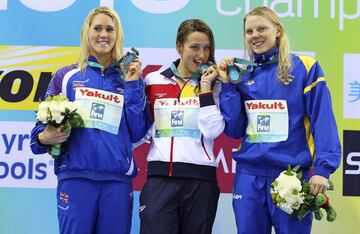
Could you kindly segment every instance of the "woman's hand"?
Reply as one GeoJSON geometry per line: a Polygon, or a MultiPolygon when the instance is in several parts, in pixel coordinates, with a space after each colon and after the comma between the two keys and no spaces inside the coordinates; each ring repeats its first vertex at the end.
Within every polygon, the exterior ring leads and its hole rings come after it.
{"type": "Polygon", "coordinates": [[[213,66],[211,66],[205,70],[201,77],[200,84],[200,88],[201,94],[203,93],[207,93],[211,92],[211,85],[214,80],[218,77],[218,73],[216,68],[215,65],[213,66]]]}
{"type": "Polygon", "coordinates": [[[124,81],[130,81],[139,79],[139,76],[140,78],[142,72],[141,67],[141,62],[140,60],[136,58],[135,60],[128,65],[128,71],[124,79],[126,80],[124,81]]]}
{"type": "Polygon", "coordinates": [[[227,73],[228,71],[228,65],[234,63],[234,58],[224,58],[220,63],[217,68],[218,73],[222,81],[222,82],[227,83],[229,82],[229,78],[227,73]]]}
{"type": "Polygon", "coordinates": [[[318,175],[315,175],[311,177],[310,182],[310,190],[312,194],[313,195],[315,196],[320,193],[325,193],[326,191],[326,187],[328,184],[328,179],[322,176],[318,175]]]}
{"type": "Polygon", "coordinates": [[[38,139],[42,145],[51,145],[60,144],[66,141],[70,135],[70,132],[67,132],[63,131],[63,127],[65,126],[62,125],[56,128],[51,126],[47,125],[43,132],[42,132],[38,135],[38,139]]]}

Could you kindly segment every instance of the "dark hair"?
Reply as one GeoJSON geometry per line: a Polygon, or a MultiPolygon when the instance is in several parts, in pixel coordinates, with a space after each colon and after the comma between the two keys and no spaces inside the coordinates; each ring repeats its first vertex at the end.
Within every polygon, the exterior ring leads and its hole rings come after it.
{"type": "Polygon", "coordinates": [[[187,36],[193,32],[200,32],[204,33],[209,37],[210,43],[210,50],[209,61],[215,63],[214,53],[215,49],[215,44],[213,35],[212,31],[208,25],[203,21],[199,19],[190,19],[183,21],[180,25],[177,32],[176,43],[176,47],[179,52],[179,48],[185,43],[187,36]]]}

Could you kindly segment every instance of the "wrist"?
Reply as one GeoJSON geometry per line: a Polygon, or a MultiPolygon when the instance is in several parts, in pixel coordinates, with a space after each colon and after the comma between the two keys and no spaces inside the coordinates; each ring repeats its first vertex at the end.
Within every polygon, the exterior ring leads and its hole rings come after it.
{"type": "Polygon", "coordinates": [[[200,80],[200,84],[207,84],[211,86],[211,81],[207,80],[203,79],[205,80],[200,80]]]}

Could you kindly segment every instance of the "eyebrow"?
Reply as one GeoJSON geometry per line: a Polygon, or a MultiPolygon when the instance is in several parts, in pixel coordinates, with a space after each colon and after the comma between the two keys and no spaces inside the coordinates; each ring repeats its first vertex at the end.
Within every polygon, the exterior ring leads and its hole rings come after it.
{"type": "MultiPolygon", "coordinates": [[[[101,24],[95,24],[97,25],[93,25],[93,27],[100,26],[102,27],[104,25],[101,24]]],[[[115,28],[115,26],[111,25],[105,25],[107,27],[115,28]]]]}

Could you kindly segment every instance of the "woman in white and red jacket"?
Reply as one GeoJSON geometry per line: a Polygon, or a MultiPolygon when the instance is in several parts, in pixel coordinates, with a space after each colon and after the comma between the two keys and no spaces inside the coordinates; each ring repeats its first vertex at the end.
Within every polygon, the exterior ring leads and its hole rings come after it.
{"type": "Polygon", "coordinates": [[[140,213],[141,227],[140,233],[211,233],[216,212],[219,193],[216,176],[217,163],[213,154],[213,142],[223,131],[225,126],[223,118],[215,101],[218,97],[218,86],[215,81],[218,74],[215,66],[210,66],[201,75],[198,71],[201,64],[214,63],[214,40],[212,32],[208,25],[199,19],[192,19],[181,22],[177,34],[176,47],[181,59],[175,61],[168,69],[151,73],[145,78],[146,87],[154,122],[148,135],[152,138],[151,147],[147,158],[148,164],[147,172],[148,178],[140,197],[140,213]]]}

